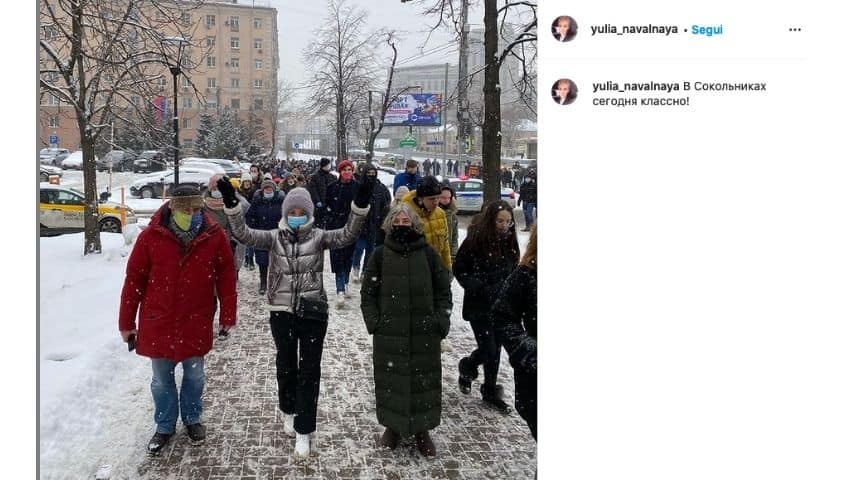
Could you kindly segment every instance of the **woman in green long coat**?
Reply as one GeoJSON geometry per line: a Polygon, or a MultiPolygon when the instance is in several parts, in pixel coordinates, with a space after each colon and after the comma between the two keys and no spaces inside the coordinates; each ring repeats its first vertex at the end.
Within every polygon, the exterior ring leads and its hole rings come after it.
{"type": "Polygon", "coordinates": [[[437,452],[428,432],[440,424],[442,392],[441,357],[440,341],[449,333],[452,306],[448,273],[436,252],[426,243],[418,216],[403,203],[392,206],[382,225],[386,235],[384,244],[376,249],[368,261],[361,291],[361,308],[368,332],[373,335],[374,372],[377,418],[386,428],[379,445],[393,449],[397,447],[402,437],[414,435],[418,449],[425,456],[435,456],[437,452]]]}

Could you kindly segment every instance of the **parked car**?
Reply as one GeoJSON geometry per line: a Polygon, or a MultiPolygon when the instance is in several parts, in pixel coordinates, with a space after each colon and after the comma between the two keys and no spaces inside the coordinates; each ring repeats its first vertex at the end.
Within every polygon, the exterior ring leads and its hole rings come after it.
{"type": "Polygon", "coordinates": [[[121,172],[128,171],[132,171],[136,156],[135,152],[128,150],[110,150],[103,158],[96,161],[96,169],[99,171],[108,171],[112,163],[112,170],[121,172]]]}
{"type": "MultiPolygon", "coordinates": [[[[449,180],[449,185],[455,190],[457,198],[456,203],[459,211],[464,212],[472,212],[479,213],[483,205],[483,180],[470,178],[465,179],[454,178],[449,180]]],[[[501,199],[507,201],[514,209],[516,205],[516,194],[512,189],[503,187],[501,190],[501,199]]]]}
{"type": "Polygon", "coordinates": [[[40,150],[39,157],[39,162],[42,164],[57,166],[61,165],[61,163],[70,153],[68,149],[62,148],[45,148],[40,150]]]}
{"type": "MultiPolygon", "coordinates": [[[[69,169],[82,170],[83,156],[83,152],[79,150],[70,154],[62,160],[61,165],[62,169],[69,169]]],[[[96,165],[99,160],[99,158],[96,154],[95,159],[96,165]]]]}
{"type": "Polygon", "coordinates": [[[135,173],[147,173],[167,170],[171,165],[162,152],[155,150],[150,150],[146,151],[143,151],[133,163],[132,170],[135,173]]]}
{"type": "MultiPolygon", "coordinates": [[[[143,198],[162,198],[164,189],[168,192],[174,180],[174,171],[161,171],[151,175],[147,175],[131,184],[130,189],[130,195],[143,198]]],[[[217,173],[212,170],[192,167],[179,167],[179,179],[180,183],[190,183],[197,184],[202,191],[206,191],[210,177],[217,173]]]]}
{"type": "Polygon", "coordinates": [[[198,164],[200,162],[216,165],[222,168],[225,174],[229,176],[229,178],[235,178],[239,179],[243,171],[244,171],[239,163],[235,163],[234,161],[225,159],[213,158],[188,157],[183,159],[181,165],[185,165],[188,162],[194,162],[194,164],[198,164]]]}
{"type": "Polygon", "coordinates": [[[195,168],[200,169],[209,170],[215,174],[221,174],[226,175],[227,173],[222,167],[216,164],[212,163],[197,161],[186,161],[186,159],[181,162],[181,167],[195,168]]]}
{"type": "Polygon", "coordinates": [[[55,175],[61,178],[63,174],[62,169],[51,165],[40,165],[40,182],[48,182],[51,175],[55,175]]]}
{"type": "MultiPolygon", "coordinates": [[[[47,236],[84,231],[84,193],[78,190],[47,183],[40,183],[40,203],[39,207],[40,235],[47,236]]],[[[133,224],[137,222],[137,218],[131,208],[112,202],[99,202],[98,209],[98,219],[101,232],[121,233],[122,229],[121,218],[122,209],[124,209],[126,224],[133,224]]]]}

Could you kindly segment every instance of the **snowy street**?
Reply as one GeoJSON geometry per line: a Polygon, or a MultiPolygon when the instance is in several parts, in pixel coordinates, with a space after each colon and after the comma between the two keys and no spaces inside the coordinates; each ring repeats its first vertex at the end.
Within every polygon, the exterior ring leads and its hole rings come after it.
{"type": "MultiPolygon", "coordinates": [[[[312,455],[306,463],[296,463],[293,457],[294,440],[284,434],[278,409],[273,346],[268,315],[257,292],[258,270],[240,270],[238,326],[227,340],[215,342],[214,350],[206,356],[205,423],[209,431],[205,445],[192,448],[182,425],[160,457],[148,457],[144,446],[154,431],[149,359],[128,352],[119,335],[116,321],[125,265],[131,247],[123,244],[122,234],[102,234],[104,254],[81,257],[82,233],[41,239],[40,346],[40,462],[42,479],[92,478],[99,469],[114,479],[190,478],[195,479],[274,478],[533,478],[536,467],[536,444],[516,411],[506,417],[485,407],[477,394],[482,376],[474,382],[471,395],[462,395],[457,386],[457,361],[476,347],[470,327],[461,317],[463,291],[455,281],[452,285],[455,304],[450,332],[443,353],[443,404],[441,425],[432,432],[439,456],[429,461],[419,455],[411,438],[394,452],[379,449],[375,443],[384,429],[376,421],[373,385],[371,341],[362,319],[356,294],[342,311],[331,305],[329,328],[324,347],[317,431],[313,437],[312,455]]],[[[512,370],[503,354],[499,382],[506,388],[507,402],[512,404],[513,389],[512,370]]],[[[327,292],[335,287],[327,257],[325,281],[327,292]]],[[[524,249],[528,234],[519,233],[520,246],[524,249]]]]}

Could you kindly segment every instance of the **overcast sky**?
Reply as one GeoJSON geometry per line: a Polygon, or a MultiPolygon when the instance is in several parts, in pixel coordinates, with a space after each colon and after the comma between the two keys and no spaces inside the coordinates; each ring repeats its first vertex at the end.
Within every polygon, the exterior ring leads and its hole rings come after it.
{"type": "MultiPolygon", "coordinates": [[[[456,63],[458,58],[458,45],[447,45],[453,38],[453,32],[443,29],[433,34],[424,51],[438,50],[429,55],[420,54],[419,49],[427,37],[427,32],[431,26],[430,21],[435,22],[435,18],[422,15],[423,7],[415,2],[403,4],[398,0],[348,0],[349,4],[368,11],[367,28],[374,29],[386,28],[396,30],[400,39],[398,43],[398,66],[415,65],[419,63],[456,63]]],[[[308,77],[302,62],[302,51],[314,38],[313,33],[328,14],[327,1],[269,0],[271,7],[276,8],[278,12],[278,21],[280,64],[279,75],[295,86],[302,84],[308,77]]],[[[469,10],[469,24],[474,25],[482,25],[483,8],[476,2],[471,2],[476,4],[469,10]]],[[[391,51],[387,48],[380,51],[391,51]]]]}

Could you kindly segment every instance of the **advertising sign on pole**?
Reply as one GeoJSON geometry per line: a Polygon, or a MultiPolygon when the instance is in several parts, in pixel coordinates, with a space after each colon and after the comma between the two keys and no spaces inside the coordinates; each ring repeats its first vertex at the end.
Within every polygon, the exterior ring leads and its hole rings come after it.
{"type": "Polygon", "coordinates": [[[442,94],[426,93],[419,94],[405,94],[398,96],[387,111],[383,121],[386,126],[438,126],[442,125],[441,113],[442,107],[442,94]]]}

